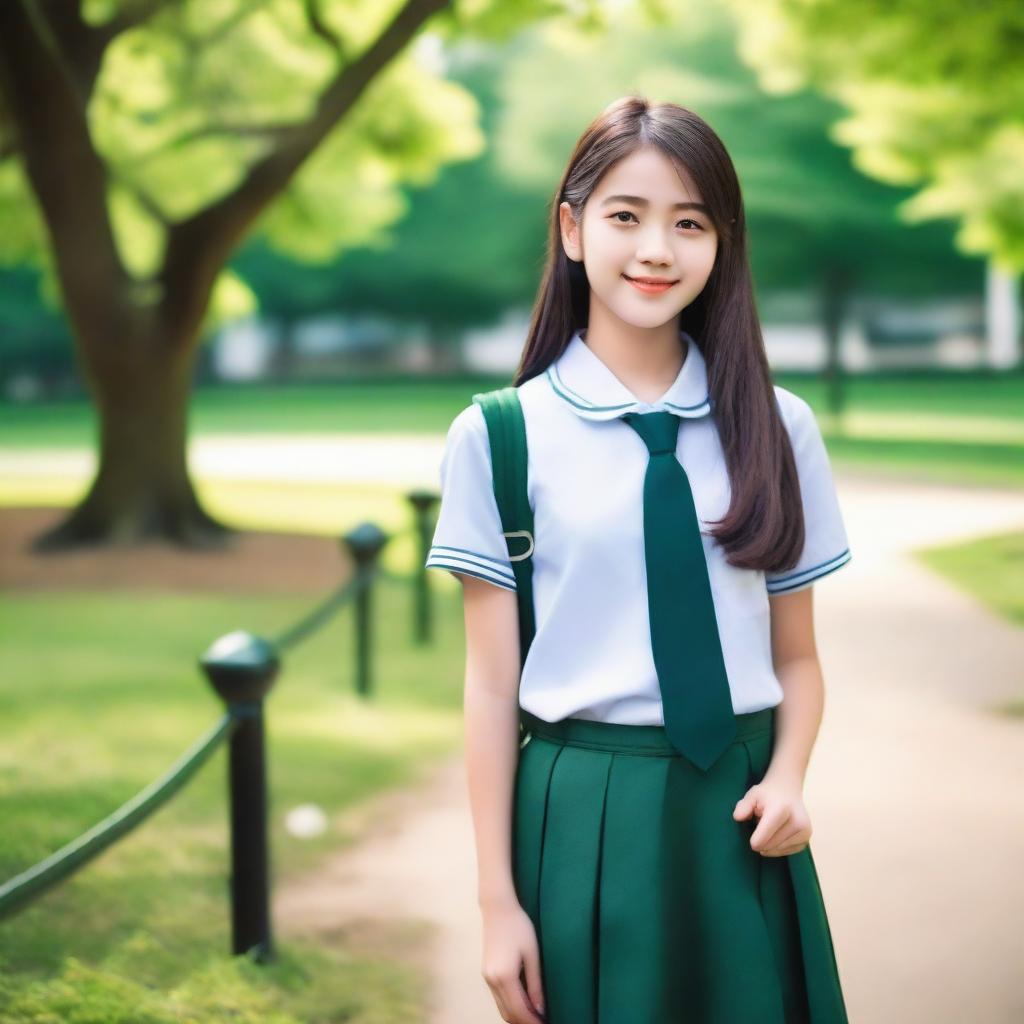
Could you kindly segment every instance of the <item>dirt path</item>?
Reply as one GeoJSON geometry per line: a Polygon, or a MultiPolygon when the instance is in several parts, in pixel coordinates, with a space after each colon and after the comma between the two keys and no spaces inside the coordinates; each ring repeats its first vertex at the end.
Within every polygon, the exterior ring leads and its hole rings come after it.
{"type": "Polygon", "coordinates": [[[329,860],[312,875],[276,887],[273,902],[274,921],[281,936],[326,935],[347,921],[397,923],[414,922],[422,926],[423,945],[413,959],[426,969],[433,982],[432,998],[422,1018],[438,1024],[485,1024],[501,1020],[479,971],[481,940],[475,893],[475,863],[472,856],[473,842],[461,755],[436,764],[422,784],[375,801],[368,817],[373,819],[365,839],[355,847],[329,860]]]}
{"type": "MultiPolygon", "coordinates": [[[[1024,945],[1018,923],[1024,919],[1024,789],[1019,784],[1024,755],[1024,721],[1003,718],[987,708],[1023,694],[1024,633],[990,616],[962,594],[916,566],[905,553],[914,546],[1013,528],[1024,522],[1024,493],[898,484],[844,476],[839,482],[854,560],[815,588],[817,629],[827,688],[826,710],[805,793],[813,819],[815,856],[824,889],[851,1019],[856,1024],[957,1024],[965,1020],[1012,1024],[1024,1020],[1024,945]]],[[[276,894],[276,913],[285,930],[315,934],[349,918],[420,920],[431,925],[435,996],[429,1011],[431,1024],[488,1024],[501,1021],[480,972],[480,928],[476,902],[472,833],[460,756],[441,765],[423,786],[387,800],[367,841],[276,894]]]]}
{"type": "Polygon", "coordinates": [[[227,592],[251,591],[308,593],[319,598],[351,574],[351,566],[336,538],[249,530],[237,533],[230,548],[220,551],[187,551],[159,541],[120,549],[79,550],[38,555],[28,548],[32,539],[59,522],[67,515],[64,509],[40,507],[0,508],[0,588],[15,590],[59,590],[73,588],[107,589],[116,588],[227,592]]]}

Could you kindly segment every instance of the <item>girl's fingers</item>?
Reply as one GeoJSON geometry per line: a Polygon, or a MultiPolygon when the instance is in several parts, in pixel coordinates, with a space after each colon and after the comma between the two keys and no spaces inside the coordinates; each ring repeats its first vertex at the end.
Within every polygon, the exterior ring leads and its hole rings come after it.
{"type": "Polygon", "coordinates": [[[484,977],[491,991],[502,1020],[510,1022],[515,1019],[510,1013],[510,1002],[507,995],[508,984],[493,974],[489,976],[485,973],[484,977]]]}
{"type": "Polygon", "coordinates": [[[783,856],[798,851],[808,844],[809,832],[806,828],[795,826],[781,833],[771,844],[760,851],[763,855],[774,856],[783,856]]]}
{"type": "Polygon", "coordinates": [[[539,1024],[543,1019],[536,1014],[529,1002],[521,983],[517,980],[502,987],[503,1001],[509,1012],[504,1018],[512,1024],[539,1024]]]}
{"type": "Polygon", "coordinates": [[[535,947],[528,950],[524,955],[523,959],[526,990],[530,1001],[537,1012],[543,1015],[544,1011],[542,982],[538,951],[535,947]]]}
{"type": "Polygon", "coordinates": [[[764,853],[765,856],[781,857],[797,853],[804,849],[809,844],[805,841],[799,843],[795,843],[764,853]]]}
{"type": "Polygon", "coordinates": [[[496,978],[492,977],[488,983],[502,1019],[510,1024],[540,1024],[545,1019],[534,1010],[519,978],[506,977],[496,978]]]}
{"type": "Polygon", "coordinates": [[[758,825],[751,837],[750,844],[752,848],[759,851],[770,843],[777,832],[788,820],[791,815],[791,809],[787,806],[772,813],[762,816],[758,825]]]}

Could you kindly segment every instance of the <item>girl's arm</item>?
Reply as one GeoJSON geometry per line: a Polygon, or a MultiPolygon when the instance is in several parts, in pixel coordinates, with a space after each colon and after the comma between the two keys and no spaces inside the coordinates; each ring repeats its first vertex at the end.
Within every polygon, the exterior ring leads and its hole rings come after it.
{"type": "Polygon", "coordinates": [[[462,574],[466,643],[466,660],[464,694],[465,758],[470,804],[474,824],[478,869],[478,900],[481,907],[517,901],[513,883],[511,856],[511,832],[514,778],[519,751],[518,702],[520,663],[517,598],[514,591],[462,574]]]}
{"type": "Polygon", "coordinates": [[[466,766],[478,864],[478,897],[483,919],[483,976],[490,988],[503,1020],[517,1024],[540,1024],[544,1008],[539,949],[532,922],[519,903],[514,884],[511,853],[514,788],[519,752],[519,700],[520,660],[517,599],[514,591],[462,574],[466,637],[466,663],[464,705],[466,766]]]}
{"type": "Polygon", "coordinates": [[[773,666],[784,691],[784,698],[776,712],[776,735],[772,757],[767,774],[788,779],[802,787],[812,750],[821,722],[824,700],[824,686],[814,635],[812,595],[814,587],[810,586],[798,591],[769,597],[771,613],[771,639],[773,666]]]}
{"type": "Polygon", "coordinates": [[[815,645],[812,615],[812,586],[770,597],[772,651],[774,668],[784,691],[784,697],[776,712],[775,733],[770,763],[761,781],[750,787],[734,808],[733,815],[736,820],[746,820],[755,815],[759,820],[749,840],[752,849],[764,856],[785,856],[802,851],[808,844],[812,831],[810,819],[802,799],[802,791],[807,767],[822,715],[824,686],[815,645]]]}

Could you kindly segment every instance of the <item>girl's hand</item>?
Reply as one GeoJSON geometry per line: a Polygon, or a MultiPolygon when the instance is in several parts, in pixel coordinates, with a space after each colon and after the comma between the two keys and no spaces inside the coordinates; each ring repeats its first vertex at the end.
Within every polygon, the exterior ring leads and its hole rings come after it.
{"type": "Polygon", "coordinates": [[[803,802],[801,785],[793,780],[773,777],[768,772],[761,782],[752,786],[735,806],[733,814],[735,820],[746,820],[754,814],[761,818],[750,839],[751,848],[765,856],[784,856],[799,852],[807,846],[812,832],[809,816],[803,802]]]}
{"type": "Polygon", "coordinates": [[[491,990],[502,1018],[511,1024],[536,1024],[544,1021],[544,1009],[541,983],[539,949],[532,921],[516,899],[485,907],[483,914],[483,976],[491,990]],[[525,973],[525,992],[521,977],[525,973]]]}

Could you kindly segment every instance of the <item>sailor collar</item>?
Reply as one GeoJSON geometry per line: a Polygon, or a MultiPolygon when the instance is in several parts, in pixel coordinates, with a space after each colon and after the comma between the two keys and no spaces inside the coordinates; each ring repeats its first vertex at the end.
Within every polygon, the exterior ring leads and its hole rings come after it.
{"type": "Polygon", "coordinates": [[[584,341],[585,329],[578,329],[573,334],[562,353],[546,370],[546,376],[553,391],[581,417],[593,420],[611,420],[632,411],[642,412],[666,410],[682,417],[700,417],[711,412],[714,403],[708,392],[706,365],[699,348],[687,332],[680,330],[680,339],[687,348],[687,355],[674,382],[662,396],[652,404],[636,398],[584,341]]]}

